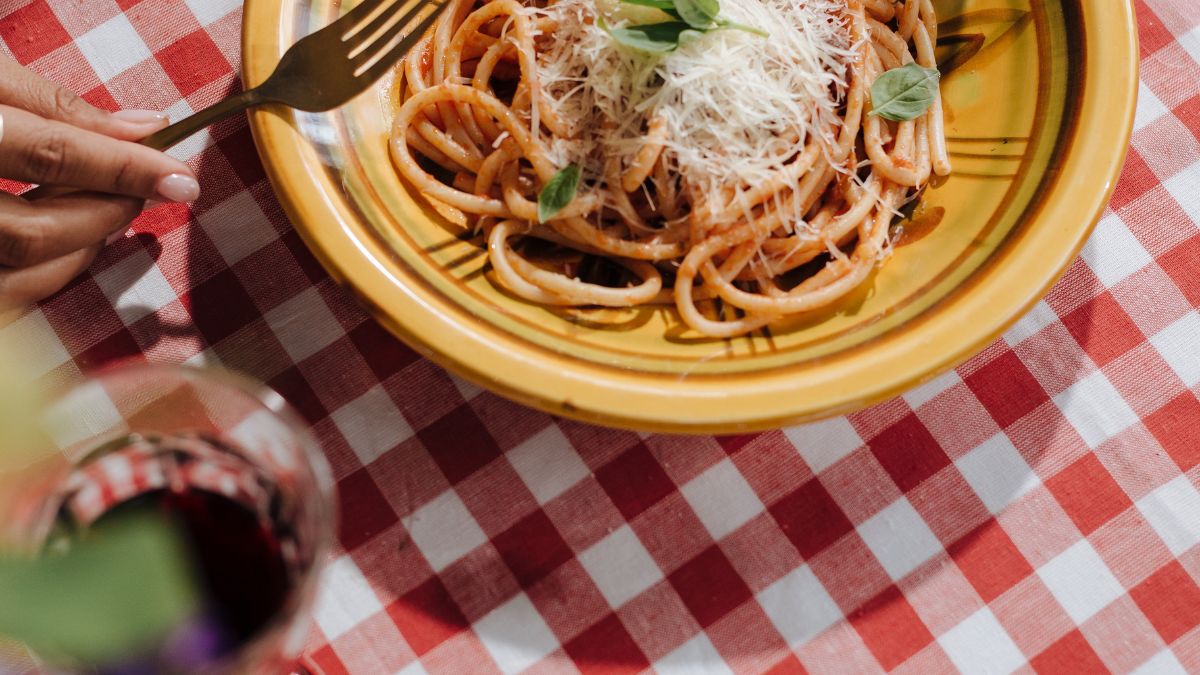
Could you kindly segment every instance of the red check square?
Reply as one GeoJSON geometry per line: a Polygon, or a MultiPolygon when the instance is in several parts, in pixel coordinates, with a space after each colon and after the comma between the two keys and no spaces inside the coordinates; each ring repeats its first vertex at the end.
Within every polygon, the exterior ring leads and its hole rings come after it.
{"type": "Polygon", "coordinates": [[[789,654],[767,671],[764,675],[809,675],[801,663],[794,654],[789,654]]]}
{"type": "Polygon", "coordinates": [[[455,635],[467,629],[469,624],[437,575],[410,591],[387,607],[387,612],[403,636],[418,656],[422,656],[455,635]]]}
{"type": "Polygon", "coordinates": [[[142,355],[142,350],[132,334],[128,329],[122,328],[76,356],[75,360],[82,371],[86,372],[104,367],[110,367],[122,362],[141,359],[142,355]]]}
{"type": "Polygon", "coordinates": [[[340,522],[338,530],[341,543],[344,549],[351,551],[398,522],[398,518],[366,469],[361,469],[338,482],[338,491],[340,504],[339,511],[340,522]]]}
{"type": "Polygon", "coordinates": [[[419,437],[452,485],[460,482],[501,455],[498,446],[469,405],[463,404],[417,433],[419,437]]]}
{"type": "Polygon", "coordinates": [[[676,490],[675,485],[654,458],[645,444],[639,442],[595,472],[595,477],[625,518],[631,520],[662,499],[676,490]]]}
{"type": "Polygon", "coordinates": [[[1062,318],[1062,322],[1096,364],[1102,367],[1139,344],[1145,341],[1145,337],[1116,300],[1106,291],[1082,305],[1062,318]]]}
{"type": "Polygon", "coordinates": [[[1047,675],[1056,675],[1064,673],[1071,673],[1080,675],[1105,674],[1110,672],[1079,630],[1073,630],[1030,661],[1031,666],[1039,673],[1047,675]]]}
{"type": "Polygon", "coordinates": [[[1049,400],[1049,396],[1017,355],[1011,351],[1007,351],[963,380],[1001,428],[1007,427],[1035,409],[1044,402],[1049,400]]]}
{"type": "Polygon", "coordinates": [[[215,345],[239,330],[256,321],[261,321],[261,314],[232,269],[226,268],[193,289],[181,298],[189,311],[196,328],[203,334],[209,345],[215,345]]]}
{"type": "Polygon", "coordinates": [[[1033,573],[1033,569],[998,522],[990,520],[947,548],[948,553],[985,602],[989,603],[1033,573]]]}
{"type": "Polygon", "coordinates": [[[907,492],[951,463],[949,458],[925,426],[915,414],[910,413],[869,441],[870,450],[902,491],[907,492]]]}
{"type": "Polygon", "coordinates": [[[1170,644],[1200,624],[1200,587],[1192,576],[1177,562],[1172,561],[1130,591],[1130,595],[1166,643],[1170,644]]]}
{"type": "Polygon", "coordinates": [[[572,552],[545,513],[540,508],[491,540],[522,588],[527,588],[573,557],[572,552]]]}
{"type": "Polygon", "coordinates": [[[650,664],[645,655],[615,614],[609,615],[564,645],[564,650],[582,672],[609,675],[643,672],[650,664]]]}
{"type": "Polygon", "coordinates": [[[350,673],[343,664],[339,658],[332,645],[327,644],[310,653],[307,658],[313,670],[323,675],[350,675],[350,673]]]}
{"type": "Polygon", "coordinates": [[[853,525],[833,499],[819,479],[813,479],[769,507],[769,511],[787,537],[805,559],[811,558],[827,548],[843,536],[853,530],[853,525]]]}
{"type": "Polygon", "coordinates": [[[870,650],[886,670],[894,669],[933,641],[933,636],[897,587],[892,585],[849,616],[849,621],[856,629],[870,650]]]}
{"type": "Polygon", "coordinates": [[[669,577],[670,583],[701,626],[706,628],[752,597],[751,591],[718,546],[713,545],[674,572],[669,577]]]}
{"type": "Polygon", "coordinates": [[[1121,176],[1110,205],[1113,210],[1118,210],[1128,205],[1160,185],[1160,181],[1147,163],[1135,149],[1131,149],[1128,153],[1121,176]]]}
{"type": "Polygon", "coordinates": [[[6,43],[16,60],[25,66],[55,50],[71,42],[70,36],[53,12],[47,0],[35,0],[35,1],[7,15],[0,19],[0,39],[6,43]]]}
{"type": "Polygon", "coordinates": [[[197,30],[157,52],[155,56],[182,95],[186,97],[231,73],[233,69],[209,36],[203,29],[197,30]]]}
{"type": "Polygon", "coordinates": [[[1158,257],[1158,264],[1171,278],[1182,293],[1194,307],[1200,307],[1200,275],[1195,274],[1195,270],[1200,269],[1200,233],[1176,246],[1162,256],[1158,257]]]}
{"type": "Polygon", "coordinates": [[[1195,393],[1188,391],[1181,394],[1143,420],[1146,426],[1183,472],[1189,471],[1200,464],[1200,426],[1196,423],[1200,418],[1200,402],[1195,393]]]}
{"type": "Polygon", "coordinates": [[[1129,498],[1094,454],[1088,454],[1046,481],[1046,485],[1067,514],[1085,536],[1133,505],[1129,498]]]}

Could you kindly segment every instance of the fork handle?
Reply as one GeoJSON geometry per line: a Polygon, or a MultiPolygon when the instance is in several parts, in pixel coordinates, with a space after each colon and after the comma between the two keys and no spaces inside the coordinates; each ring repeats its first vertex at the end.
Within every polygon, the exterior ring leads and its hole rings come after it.
{"type": "Polygon", "coordinates": [[[163,129],[140,141],[141,144],[157,150],[166,150],[188,137],[230,115],[264,103],[264,99],[256,89],[249,89],[225,99],[163,129]]]}

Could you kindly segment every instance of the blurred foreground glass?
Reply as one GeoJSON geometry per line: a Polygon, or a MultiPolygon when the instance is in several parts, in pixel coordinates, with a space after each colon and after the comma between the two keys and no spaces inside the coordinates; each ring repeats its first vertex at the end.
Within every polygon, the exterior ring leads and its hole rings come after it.
{"type": "Polygon", "coordinates": [[[44,433],[59,451],[6,494],[5,541],[48,559],[78,542],[100,537],[109,523],[133,517],[164,522],[179,536],[183,558],[199,599],[184,621],[163,631],[165,637],[98,670],[105,673],[278,673],[288,668],[303,646],[318,576],[333,535],[333,490],[329,470],[320,449],[300,419],[276,392],[233,375],[180,367],[140,366],[119,369],[83,382],[51,401],[40,418],[44,433]]]}

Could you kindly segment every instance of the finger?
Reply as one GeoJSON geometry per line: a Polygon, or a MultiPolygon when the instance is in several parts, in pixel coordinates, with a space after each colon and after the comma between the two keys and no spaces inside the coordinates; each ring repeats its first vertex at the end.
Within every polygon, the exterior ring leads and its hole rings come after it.
{"type": "Polygon", "coordinates": [[[125,231],[140,211],[143,203],[141,199],[96,193],[74,192],[32,202],[6,194],[0,195],[0,265],[11,267],[27,267],[60,257],[77,250],[102,243],[112,234],[125,231]]]}
{"type": "Polygon", "coordinates": [[[0,138],[0,175],[17,180],[175,202],[191,201],[199,197],[199,186],[192,171],[183,163],[162,153],[134,143],[114,139],[60,122],[46,120],[16,108],[0,106],[0,114],[3,118],[3,134],[0,138]]]}
{"type": "Polygon", "coordinates": [[[20,309],[52,295],[66,286],[69,282],[88,268],[100,250],[100,246],[94,246],[30,267],[7,269],[0,269],[0,315],[20,309]]]}
{"type": "Polygon", "coordinates": [[[134,110],[109,113],[94,107],[72,92],[44,79],[10,59],[0,57],[0,104],[27,110],[41,117],[62,122],[121,140],[138,141],[160,130],[169,124],[169,119],[165,114],[154,111],[134,110]]]}

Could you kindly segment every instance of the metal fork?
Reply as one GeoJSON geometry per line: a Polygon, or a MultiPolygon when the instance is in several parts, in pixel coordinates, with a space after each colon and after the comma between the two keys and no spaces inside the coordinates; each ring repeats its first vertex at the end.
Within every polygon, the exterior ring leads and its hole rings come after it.
{"type": "Polygon", "coordinates": [[[178,122],[144,139],[141,144],[160,150],[167,149],[191,135],[229,115],[266,103],[277,103],[308,112],[326,111],[343,105],[378,80],[410,49],[415,45],[449,2],[445,0],[363,0],[358,6],[330,25],[296,42],[283,56],[271,76],[258,86],[235,95],[178,122]],[[423,11],[430,7],[434,9],[413,29],[405,34],[404,29],[423,11]],[[401,15],[400,9],[410,1],[414,5],[401,15]]]}

